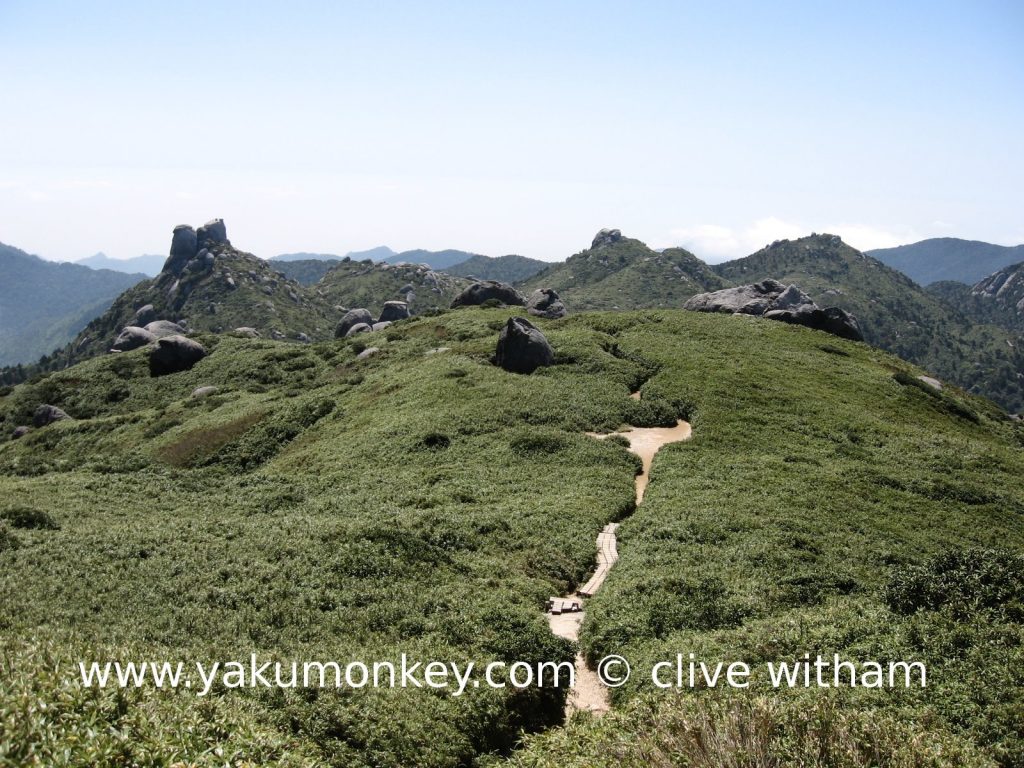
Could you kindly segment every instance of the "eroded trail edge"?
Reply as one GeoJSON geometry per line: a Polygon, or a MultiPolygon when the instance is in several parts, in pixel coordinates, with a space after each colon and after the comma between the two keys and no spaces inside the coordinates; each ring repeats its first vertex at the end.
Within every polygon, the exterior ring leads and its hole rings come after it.
{"type": "MultiPolygon", "coordinates": [[[[616,531],[619,523],[609,523],[597,536],[597,568],[587,583],[576,592],[562,597],[551,597],[547,609],[549,626],[554,634],[574,642],[578,641],[579,631],[585,616],[583,599],[594,595],[599,590],[618,557],[616,531]]],[[[648,485],[650,471],[655,454],[664,445],[689,439],[692,433],[691,424],[680,419],[675,426],[650,428],[630,427],[614,433],[587,433],[591,438],[604,439],[615,433],[629,440],[629,450],[641,458],[642,470],[635,478],[637,507],[641,504],[648,485]]],[[[597,715],[604,714],[610,707],[608,691],[595,672],[588,667],[582,653],[577,652],[575,663],[575,685],[566,702],[566,717],[578,710],[588,711],[597,715]]],[[[640,391],[630,394],[633,399],[640,399],[640,391]]]]}

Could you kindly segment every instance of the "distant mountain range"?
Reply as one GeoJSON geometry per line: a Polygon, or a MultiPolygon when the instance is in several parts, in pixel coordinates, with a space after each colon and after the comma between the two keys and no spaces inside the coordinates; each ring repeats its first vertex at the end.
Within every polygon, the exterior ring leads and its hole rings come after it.
{"type": "Polygon", "coordinates": [[[296,252],[277,255],[269,258],[269,261],[274,262],[318,261],[334,262],[339,261],[344,257],[334,254],[313,253],[305,252],[296,252]]]}
{"type": "Polygon", "coordinates": [[[865,253],[904,273],[920,285],[925,286],[938,281],[954,281],[971,285],[1007,266],[1024,260],[1024,245],[1009,247],[983,242],[952,238],[935,238],[897,247],[869,251],[865,253]]]}
{"type": "Polygon", "coordinates": [[[124,273],[135,274],[141,273],[149,277],[156,276],[161,270],[167,258],[167,255],[145,255],[124,259],[114,259],[101,252],[92,256],[79,260],[73,263],[95,269],[106,269],[124,273]]]}
{"type": "Polygon", "coordinates": [[[68,263],[52,262],[0,243],[0,361],[0,366],[32,362],[70,341],[91,320],[105,311],[116,297],[146,277],[142,273],[131,274],[68,263]]]}
{"type": "Polygon", "coordinates": [[[511,283],[516,283],[526,280],[551,265],[550,263],[514,254],[497,257],[474,255],[464,261],[443,269],[446,273],[458,276],[473,277],[482,280],[496,280],[511,283]]]}
{"type": "Polygon", "coordinates": [[[364,262],[369,261],[392,264],[425,264],[435,271],[443,271],[456,276],[471,276],[483,280],[499,280],[507,282],[520,282],[549,266],[547,262],[516,255],[491,257],[454,249],[435,251],[417,249],[397,253],[385,245],[364,251],[351,251],[343,257],[329,254],[297,253],[280,255],[270,259],[273,268],[290,279],[309,286],[319,282],[339,262],[364,262]]]}

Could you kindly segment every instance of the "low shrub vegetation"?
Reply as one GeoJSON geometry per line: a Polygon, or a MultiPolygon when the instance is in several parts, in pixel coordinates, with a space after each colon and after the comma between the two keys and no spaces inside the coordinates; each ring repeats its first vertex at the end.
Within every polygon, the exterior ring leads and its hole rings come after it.
{"type": "Polygon", "coordinates": [[[490,364],[500,325],[519,309],[470,308],[413,319],[364,338],[302,345],[220,336],[193,370],[153,380],[137,352],[96,358],[17,386],[0,400],[0,434],[8,435],[43,402],[63,407],[73,418],[0,443],[0,765],[206,765],[467,766],[516,761],[525,766],[673,765],[1010,766],[1024,764],[1024,645],[1020,611],[1024,456],[1017,426],[987,402],[949,387],[938,398],[894,380],[892,372],[922,373],[875,349],[779,323],[673,311],[584,314],[538,324],[558,353],[557,364],[522,377],[490,364]],[[581,585],[594,568],[594,537],[609,521],[619,521],[619,561],[587,609],[580,646],[591,662],[616,652],[634,663],[634,678],[613,694],[614,713],[598,722],[580,716],[561,729],[564,689],[470,689],[461,697],[425,690],[317,689],[180,691],[87,689],[74,680],[78,660],[248,660],[250,653],[286,661],[395,659],[569,661],[577,649],[551,634],[542,612],[546,599],[581,585]],[[642,670],[691,650],[704,658],[757,664],[818,653],[927,663],[928,688],[905,690],[654,691],[642,670]],[[643,504],[635,508],[636,459],[618,439],[596,441],[584,433],[671,423],[682,416],[694,424],[693,440],[664,446],[655,459],[643,504]],[[217,386],[217,398],[197,403],[190,395],[199,386],[217,386]],[[382,347],[382,354],[356,361],[363,345],[382,347]]]}

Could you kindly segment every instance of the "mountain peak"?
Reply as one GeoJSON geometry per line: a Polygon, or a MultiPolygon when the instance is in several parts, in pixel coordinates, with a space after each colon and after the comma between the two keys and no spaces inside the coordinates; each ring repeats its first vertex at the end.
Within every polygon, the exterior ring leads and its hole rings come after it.
{"type": "Polygon", "coordinates": [[[620,241],[622,237],[620,229],[602,228],[595,236],[592,241],[591,248],[593,250],[608,246],[620,241]]]}

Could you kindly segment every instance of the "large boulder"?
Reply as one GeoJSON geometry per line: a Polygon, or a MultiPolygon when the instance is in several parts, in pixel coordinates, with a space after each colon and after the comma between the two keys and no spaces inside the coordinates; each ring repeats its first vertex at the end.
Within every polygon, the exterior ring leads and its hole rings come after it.
{"type": "Polygon", "coordinates": [[[157,319],[156,311],[152,304],[146,304],[138,309],[134,316],[134,326],[143,327],[147,324],[157,319]]]}
{"type": "Polygon", "coordinates": [[[378,322],[393,322],[399,320],[410,318],[410,311],[406,302],[398,301],[386,301],[383,306],[378,322]]]}
{"type": "Polygon", "coordinates": [[[158,320],[150,323],[145,326],[144,330],[151,334],[157,339],[174,335],[185,335],[186,331],[181,325],[167,320],[158,320]]]}
{"type": "Polygon", "coordinates": [[[149,353],[149,366],[151,376],[161,376],[189,370],[206,355],[206,350],[202,345],[195,341],[179,335],[174,335],[158,339],[156,343],[149,353]]]}
{"type": "Polygon", "coordinates": [[[554,358],[553,349],[542,332],[526,319],[521,317],[514,317],[509,319],[500,333],[494,358],[494,363],[506,370],[515,373],[530,374],[539,367],[552,365],[554,358]]]}
{"type": "Polygon", "coordinates": [[[536,289],[527,299],[526,306],[529,314],[550,319],[557,319],[567,316],[567,310],[556,291],[552,289],[536,289]]]}
{"type": "Polygon", "coordinates": [[[694,296],[684,304],[684,309],[696,311],[752,315],[803,326],[855,341],[862,341],[863,337],[855,316],[837,307],[821,308],[805,293],[794,285],[785,286],[777,281],[769,279],[755,284],[736,287],[694,296]]]}
{"type": "Polygon", "coordinates": [[[178,225],[173,230],[170,254],[163,267],[163,271],[179,276],[187,262],[196,256],[198,246],[196,231],[190,225],[178,225]]]}
{"type": "Polygon", "coordinates": [[[157,340],[157,336],[153,333],[144,328],[136,326],[125,326],[115,340],[110,351],[124,352],[133,350],[151,344],[157,340]]]}
{"type": "Polygon", "coordinates": [[[354,326],[361,324],[366,324],[369,328],[374,322],[373,316],[366,308],[356,308],[348,311],[339,322],[335,330],[335,338],[341,338],[346,337],[354,326]]]}
{"type": "Polygon", "coordinates": [[[694,296],[682,305],[685,310],[739,314],[763,315],[771,306],[774,301],[786,291],[786,287],[776,280],[768,279],[755,284],[724,289],[694,296]]]}
{"type": "Polygon", "coordinates": [[[209,244],[225,244],[229,243],[226,233],[226,227],[223,219],[218,218],[209,221],[198,229],[197,233],[197,240],[200,245],[209,244]]]}
{"type": "Polygon", "coordinates": [[[611,245],[622,239],[621,231],[618,229],[602,228],[595,236],[592,241],[591,249],[597,249],[611,245]]]}
{"type": "Polygon", "coordinates": [[[57,421],[70,419],[69,415],[61,409],[55,406],[47,404],[42,404],[37,407],[33,415],[33,426],[40,428],[57,421]]]}
{"type": "Polygon", "coordinates": [[[493,300],[505,305],[516,306],[525,306],[526,302],[524,297],[510,285],[496,281],[489,280],[475,283],[463,290],[451,303],[452,308],[463,306],[477,306],[493,300]]]}

